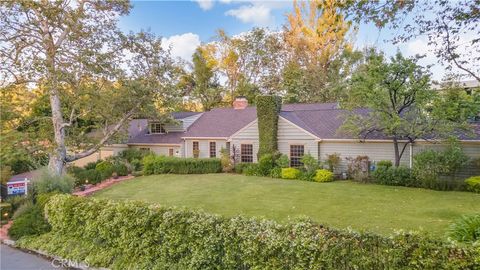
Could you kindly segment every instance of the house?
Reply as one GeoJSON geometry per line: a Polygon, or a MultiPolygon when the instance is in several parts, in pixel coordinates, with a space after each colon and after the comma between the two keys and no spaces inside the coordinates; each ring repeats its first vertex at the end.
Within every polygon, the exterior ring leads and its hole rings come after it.
{"type": "MultiPolygon", "coordinates": [[[[189,112],[173,113],[172,117],[177,121],[172,124],[167,124],[140,119],[134,120],[130,123],[129,132],[129,138],[125,145],[117,146],[123,149],[127,147],[140,149],[168,156],[209,158],[220,157],[221,148],[229,149],[231,154],[236,156],[239,162],[257,162],[257,154],[259,147],[259,139],[258,124],[256,108],[248,105],[248,101],[243,97],[239,97],[234,102],[232,108],[218,108],[202,113],[189,112]]],[[[347,164],[346,157],[368,156],[371,161],[394,160],[394,149],[391,139],[379,134],[361,141],[357,138],[337,132],[343,122],[345,110],[341,109],[337,103],[316,103],[314,104],[283,104],[278,115],[278,150],[289,157],[292,166],[299,166],[301,157],[307,153],[322,161],[326,159],[328,154],[339,153],[342,160],[340,170],[346,170],[347,164]]],[[[476,125],[476,137],[460,136],[465,153],[472,158],[480,158],[480,125],[476,125]]],[[[401,160],[401,165],[412,166],[412,158],[415,153],[429,147],[442,148],[442,144],[434,144],[424,141],[419,141],[414,144],[403,141],[408,146],[401,160]]],[[[103,148],[111,152],[112,146],[103,148]]],[[[367,112],[359,109],[358,113],[367,112]]]]}

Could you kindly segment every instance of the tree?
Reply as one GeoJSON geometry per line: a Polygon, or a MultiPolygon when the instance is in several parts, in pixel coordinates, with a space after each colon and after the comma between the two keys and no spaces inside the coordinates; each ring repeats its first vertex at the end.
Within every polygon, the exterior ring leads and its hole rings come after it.
{"type": "Polygon", "coordinates": [[[128,13],[130,6],[127,1],[92,1],[80,0],[75,2],[65,1],[44,1],[0,2],[0,72],[3,86],[26,83],[44,88],[48,96],[50,108],[53,134],[49,165],[49,169],[56,174],[62,174],[66,163],[92,154],[111,139],[137,113],[154,112],[152,101],[158,98],[168,101],[174,76],[171,59],[168,52],[162,49],[160,39],[147,33],[124,35],[117,28],[118,17],[128,13]],[[82,149],[68,148],[68,138],[76,135],[68,132],[81,116],[91,115],[98,124],[97,128],[103,131],[103,135],[93,144],[82,145],[82,149]],[[69,112],[65,113],[62,109],[68,103],[69,112]]]}
{"type": "Polygon", "coordinates": [[[223,90],[218,81],[214,68],[214,63],[208,61],[205,56],[205,50],[200,46],[193,55],[192,59],[193,65],[192,80],[193,86],[192,97],[199,99],[202,105],[203,109],[208,111],[217,106],[222,102],[222,94],[223,90]]]}
{"type": "Polygon", "coordinates": [[[417,64],[417,58],[405,58],[399,52],[387,62],[383,54],[372,51],[368,56],[365,64],[355,73],[351,79],[348,99],[343,105],[353,111],[347,116],[341,130],[364,139],[381,134],[392,139],[395,153],[395,166],[400,166],[400,161],[408,145],[419,139],[434,140],[451,133],[455,126],[452,122],[438,117],[434,114],[430,113],[432,101],[436,100],[436,92],[430,89],[430,77],[427,71],[417,64]]]}
{"type": "Polygon", "coordinates": [[[477,64],[480,60],[480,9],[480,0],[465,0],[455,1],[443,0],[425,1],[421,0],[401,1],[390,0],[386,1],[377,1],[361,0],[352,2],[349,6],[351,14],[356,14],[356,21],[373,21],[380,28],[388,26],[396,30],[403,28],[394,42],[405,42],[423,36],[428,37],[428,44],[432,46],[439,62],[445,64],[447,68],[451,70],[455,67],[464,74],[473,78],[480,82],[480,68],[477,64]]]}
{"type": "Polygon", "coordinates": [[[284,80],[283,85],[287,93],[287,102],[326,102],[339,100],[343,93],[339,85],[349,76],[352,65],[360,59],[360,53],[353,51],[351,42],[347,40],[351,29],[351,22],[347,20],[343,12],[345,6],[343,2],[332,0],[317,0],[308,2],[302,1],[294,1],[294,11],[288,15],[288,23],[285,27],[284,35],[288,46],[289,54],[289,61],[284,72],[284,80]]]}

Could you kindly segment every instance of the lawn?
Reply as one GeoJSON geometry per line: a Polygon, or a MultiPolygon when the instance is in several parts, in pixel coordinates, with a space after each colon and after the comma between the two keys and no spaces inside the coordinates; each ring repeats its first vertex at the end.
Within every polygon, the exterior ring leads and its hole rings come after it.
{"type": "Polygon", "coordinates": [[[364,184],[347,181],[340,181],[329,183],[320,183],[226,174],[205,174],[203,175],[157,175],[140,177],[120,183],[99,192],[94,196],[101,198],[139,200],[169,206],[186,207],[192,209],[202,209],[208,212],[227,216],[242,215],[268,218],[283,222],[302,216],[307,216],[320,223],[337,228],[351,228],[357,230],[366,230],[384,234],[389,234],[398,229],[424,231],[437,237],[444,237],[448,225],[462,215],[480,212],[480,194],[461,192],[445,192],[421,189],[364,184]]]}

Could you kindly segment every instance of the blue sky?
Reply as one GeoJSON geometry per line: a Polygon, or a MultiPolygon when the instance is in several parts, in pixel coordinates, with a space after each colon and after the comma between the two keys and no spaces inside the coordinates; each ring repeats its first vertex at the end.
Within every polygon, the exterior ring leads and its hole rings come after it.
{"type": "MultiPolygon", "coordinates": [[[[120,26],[123,31],[130,31],[149,30],[164,37],[166,46],[171,46],[173,55],[188,60],[198,45],[213,40],[217,29],[223,29],[230,35],[235,35],[247,31],[253,27],[268,27],[273,30],[281,29],[286,20],[285,14],[291,11],[293,5],[291,1],[261,1],[203,0],[201,1],[132,1],[133,8],[128,16],[121,18],[120,26]]],[[[426,40],[419,39],[413,40],[406,44],[393,45],[388,40],[396,34],[387,29],[380,31],[372,25],[362,24],[355,38],[355,46],[360,49],[368,45],[376,46],[390,55],[399,50],[406,55],[422,54],[427,53],[427,57],[420,62],[424,65],[436,63],[436,59],[428,49],[426,40]]],[[[437,64],[432,70],[436,79],[441,79],[444,73],[443,68],[437,64]]]]}

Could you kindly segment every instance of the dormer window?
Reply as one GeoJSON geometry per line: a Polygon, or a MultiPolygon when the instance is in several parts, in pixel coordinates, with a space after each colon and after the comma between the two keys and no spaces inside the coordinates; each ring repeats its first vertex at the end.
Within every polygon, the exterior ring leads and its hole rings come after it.
{"type": "Polygon", "coordinates": [[[150,123],[150,133],[153,134],[162,134],[166,133],[165,129],[164,124],[160,123],[150,123]]]}

